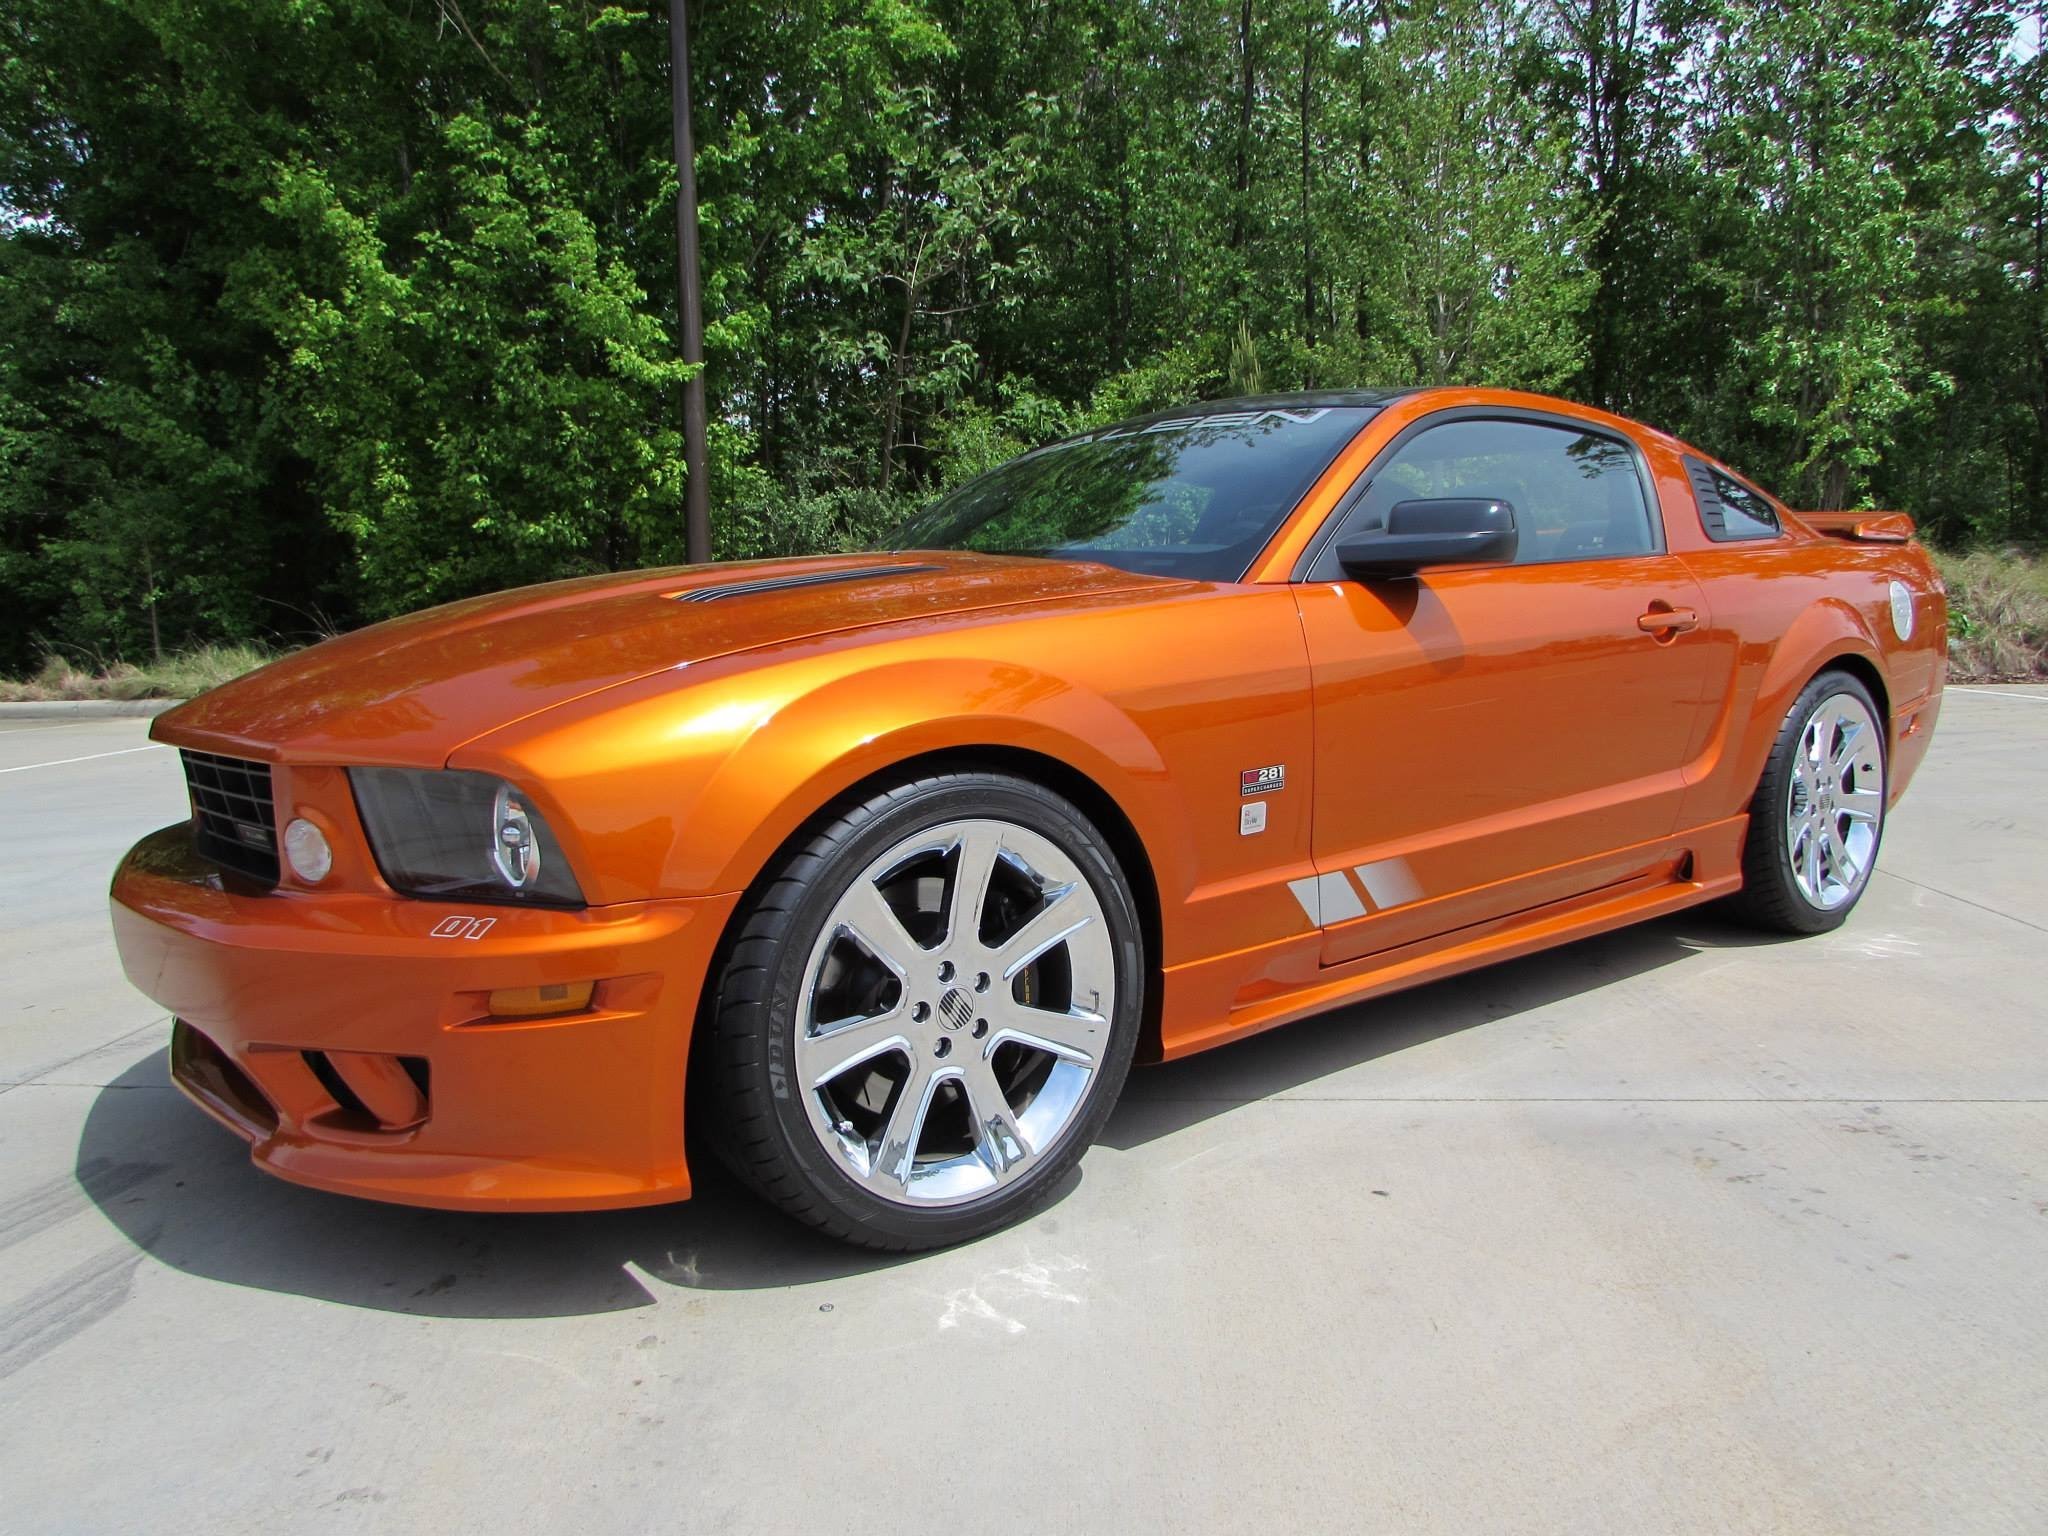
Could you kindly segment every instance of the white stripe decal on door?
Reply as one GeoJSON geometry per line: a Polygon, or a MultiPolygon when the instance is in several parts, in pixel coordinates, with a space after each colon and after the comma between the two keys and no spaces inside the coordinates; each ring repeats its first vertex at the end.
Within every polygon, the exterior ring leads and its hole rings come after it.
{"type": "Polygon", "coordinates": [[[1359,866],[1355,870],[1375,909],[1382,911],[1417,901],[1425,894],[1406,859],[1393,858],[1359,866]]]}
{"type": "Polygon", "coordinates": [[[1366,909],[1346,876],[1340,872],[1308,877],[1289,882],[1289,889],[1301,905],[1311,925],[1316,926],[1348,921],[1366,915],[1366,909]]]}

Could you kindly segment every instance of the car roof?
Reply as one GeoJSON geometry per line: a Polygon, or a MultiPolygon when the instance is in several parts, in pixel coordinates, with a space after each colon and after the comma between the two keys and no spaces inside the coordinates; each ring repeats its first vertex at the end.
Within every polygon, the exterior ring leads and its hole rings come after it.
{"type": "Polygon", "coordinates": [[[1196,401],[1124,419],[1105,431],[1169,420],[1190,420],[1208,416],[1264,410],[1302,410],[1336,408],[1379,408],[1406,396],[1422,392],[1420,387],[1381,389],[1329,389],[1262,394],[1196,401]]]}

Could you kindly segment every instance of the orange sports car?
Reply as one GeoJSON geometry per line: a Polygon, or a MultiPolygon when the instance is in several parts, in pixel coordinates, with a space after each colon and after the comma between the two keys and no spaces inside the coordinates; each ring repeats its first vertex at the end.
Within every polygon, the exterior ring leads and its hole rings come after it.
{"type": "Polygon", "coordinates": [[[113,920],[127,976],[171,1013],[174,1078],[276,1175],[324,1189],[426,1206],[560,1210],[686,1198],[686,1127],[774,1205],[840,1238],[895,1250],[959,1241],[1042,1203],[1100,1130],[1134,1059],[1175,1058],[1312,1013],[1722,897],[1765,926],[1811,934],[1840,924],[1869,884],[1885,821],[1931,739],[1947,662],[1944,589],[1903,515],[1792,513],[1733,471],[1658,431],[1562,401],[1489,389],[1272,396],[1191,406],[1039,448],[937,500],[874,553],[583,578],[457,603],[328,641],[163,714],[152,735],[181,749],[193,816],[138,843],[113,880],[113,920]]]}

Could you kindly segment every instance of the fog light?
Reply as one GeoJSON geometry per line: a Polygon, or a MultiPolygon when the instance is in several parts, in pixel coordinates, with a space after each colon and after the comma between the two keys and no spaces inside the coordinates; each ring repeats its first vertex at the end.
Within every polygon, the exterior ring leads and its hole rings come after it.
{"type": "Polygon", "coordinates": [[[284,834],[284,849],[291,869],[298,878],[308,884],[317,884],[331,872],[332,854],[327,838],[315,824],[302,818],[291,821],[284,834]]]}
{"type": "Polygon", "coordinates": [[[489,1015],[498,1018],[532,1018],[585,1011],[590,1006],[596,983],[587,982],[492,990],[488,997],[489,1015]]]}

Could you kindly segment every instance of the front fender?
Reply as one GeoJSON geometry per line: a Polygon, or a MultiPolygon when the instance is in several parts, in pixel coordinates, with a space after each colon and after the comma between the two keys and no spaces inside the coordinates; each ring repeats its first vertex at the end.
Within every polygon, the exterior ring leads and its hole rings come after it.
{"type": "Polygon", "coordinates": [[[1056,673],[1007,660],[959,658],[888,661],[841,651],[770,666],[717,666],[647,679],[462,748],[449,765],[496,773],[532,788],[595,903],[742,891],[800,825],[851,786],[906,759],[980,747],[1028,751],[1056,759],[1089,778],[1124,810],[1146,845],[1162,889],[1180,888],[1191,860],[1184,817],[1173,812],[1178,792],[1154,743],[1129,715],[1101,695],[1056,673]]]}
{"type": "Polygon", "coordinates": [[[668,888],[726,891],[744,888],[791,835],[817,811],[854,785],[910,759],[989,747],[1032,752],[1064,763],[1093,782],[1125,809],[1156,861],[1162,852],[1174,863],[1173,824],[1159,804],[1176,793],[1156,746],[1128,715],[1100,695],[1048,672],[1006,661],[899,662],[833,680],[788,702],[761,721],[707,777],[700,794],[705,806],[755,805],[753,824],[705,844],[679,843],[663,875],[668,888]]]}

